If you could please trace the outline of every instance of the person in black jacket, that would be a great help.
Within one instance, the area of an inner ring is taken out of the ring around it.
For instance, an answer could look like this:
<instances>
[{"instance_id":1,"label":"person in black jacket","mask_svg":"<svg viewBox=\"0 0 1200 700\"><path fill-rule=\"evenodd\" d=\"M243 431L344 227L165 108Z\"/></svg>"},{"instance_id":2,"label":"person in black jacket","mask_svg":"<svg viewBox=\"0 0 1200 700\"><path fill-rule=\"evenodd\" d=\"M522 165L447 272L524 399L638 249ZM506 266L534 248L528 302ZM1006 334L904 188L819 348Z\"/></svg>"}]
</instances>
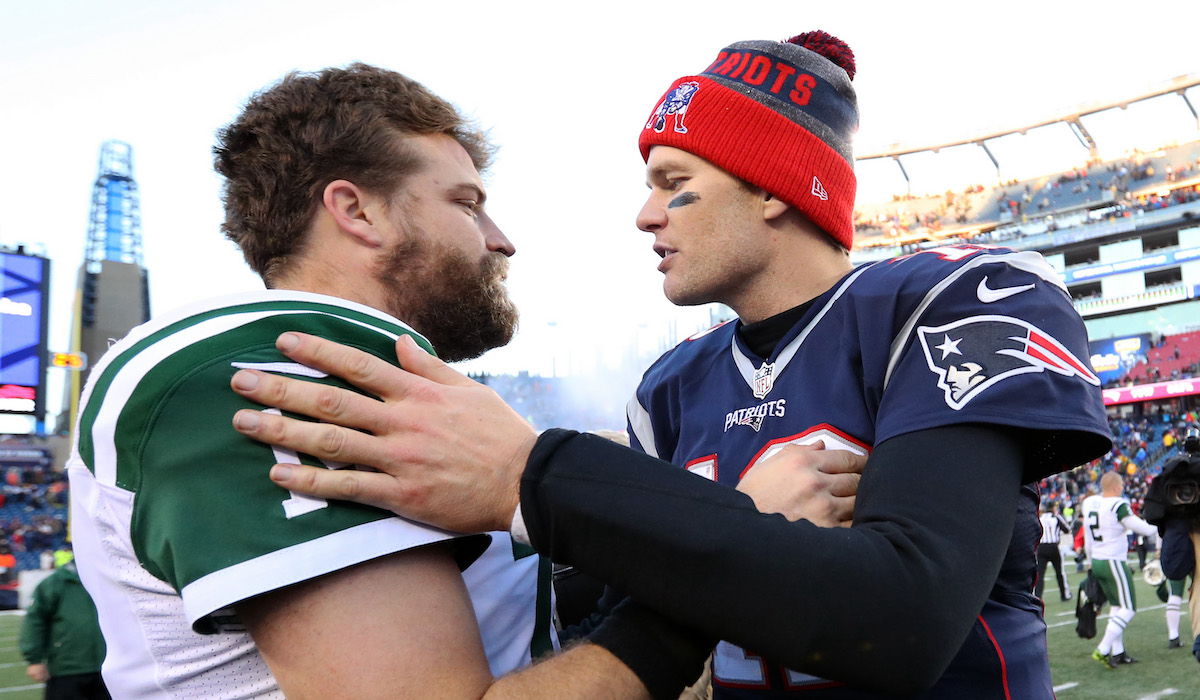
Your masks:
<instances>
[{"instance_id":1,"label":"person in black jacket","mask_svg":"<svg viewBox=\"0 0 1200 700\"><path fill-rule=\"evenodd\" d=\"M1192 519L1173 518L1162 527L1163 538L1159 557L1168 585L1172 587L1168 601L1168 615L1174 602L1174 620L1175 630L1178 634L1179 610L1183 582L1188 576L1192 576L1192 584L1189 602L1191 625L1194 638L1193 653L1200 663L1200 591L1195 584L1195 562L1200 553L1200 518ZM1184 646L1177 635L1168 642L1169 648L1176 648ZM1167 622L1170 627L1170 617Z\"/></svg>"}]
</instances>

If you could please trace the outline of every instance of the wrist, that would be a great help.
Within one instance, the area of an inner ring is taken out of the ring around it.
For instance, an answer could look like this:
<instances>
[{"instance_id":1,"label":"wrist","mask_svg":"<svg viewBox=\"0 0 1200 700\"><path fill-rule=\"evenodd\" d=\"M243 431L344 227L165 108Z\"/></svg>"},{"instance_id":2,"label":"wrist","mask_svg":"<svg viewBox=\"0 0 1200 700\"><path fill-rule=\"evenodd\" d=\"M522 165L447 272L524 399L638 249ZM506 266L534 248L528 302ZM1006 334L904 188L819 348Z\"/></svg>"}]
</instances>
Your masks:
<instances>
[{"instance_id":1,"label":"wrist","mask_svg":"<svg viewBox=\"0 0 1200 700\"><path fill-rule=\"evenodd\" d=\"M504 479L501 491L503 498L497 512L499 520L497 530L507 530L515 534L520 532L523 543L528 544L528 537L520 507L521 481L531 453L537 441L537 434L530 428L529 433L522 440L504 467Z\"/></svg>"}]
</instances>

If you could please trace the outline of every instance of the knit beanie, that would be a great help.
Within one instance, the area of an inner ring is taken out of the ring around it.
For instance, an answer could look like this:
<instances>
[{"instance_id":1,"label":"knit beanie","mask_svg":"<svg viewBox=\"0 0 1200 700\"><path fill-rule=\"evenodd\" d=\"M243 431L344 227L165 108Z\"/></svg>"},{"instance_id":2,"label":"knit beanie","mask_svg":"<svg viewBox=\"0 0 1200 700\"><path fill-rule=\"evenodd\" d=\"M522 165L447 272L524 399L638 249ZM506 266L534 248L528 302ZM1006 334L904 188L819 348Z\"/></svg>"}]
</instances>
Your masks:
<instances>
[{"instance_id":1,"label":"knit beanie","mask_svg":"<svg viewBox=\"0 0 1200 700\"><path fill-rule=\"evenodd\" d=\"M853 245L853 209L856 190L851 139L859 126L856 98L851 81L855 73L853 53L844 42L818 30L783 41L741 41L725 47L702 74L678 78L664 94L640 134L639 145L643 159L648 159L651 146L662 145L683 149L766 191L796 208L848 249Z\"/></svg>"}]
</instances>

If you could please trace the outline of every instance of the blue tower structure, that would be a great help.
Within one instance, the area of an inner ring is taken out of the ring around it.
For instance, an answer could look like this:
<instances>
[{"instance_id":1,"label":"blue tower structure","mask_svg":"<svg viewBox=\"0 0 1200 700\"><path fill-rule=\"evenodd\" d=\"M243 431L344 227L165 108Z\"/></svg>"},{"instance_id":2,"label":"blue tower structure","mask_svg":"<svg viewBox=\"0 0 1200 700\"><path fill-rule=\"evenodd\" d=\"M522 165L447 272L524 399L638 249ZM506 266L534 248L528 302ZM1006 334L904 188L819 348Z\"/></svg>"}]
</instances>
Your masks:
<instances>
[{"instance_id":1,"label":"blue tower structure","mask_svg":"<svg viewBox=\"0 0 1200 700\"><path fill-rule=\"evenodd\" d=\"M143 264L142 232L139 190L133 175L132 147L123 141L109 140L101 144L98 176L92 189L92 201L84 260L78 272L71 351L85 354L89 366L94 365L113 341L124 336L134 327L150 319L148 274ZM76 372L67 388L70 426L74 421L82 377Z\"/></svg>"},{"instance_id":2,"label":"blue tower structure","mask_svg":"<svg viewBox=\"0 0 1200 700\"><path fill-rule=\"evenodd\" d=\"M133 177L132 148L128 143L109 139L102 144L99 162L99 174L94 185L86 257L89 271L99 272L103 260L142 265L142 253L140 200L137 182Z\"/></svg>"},{"instance_id":3,"label":"blue tower structure","mask_svg":"<svg viewBox=\"0 0 1200 700\"><path fill-rule=\"evenodd\" d=\"M150 316L147 273L143 265L142 234L139 189L133 174L132 148L128 143L109 139L101 145L98 176L93 186L92 202L84 266L80 276L81 303L78 322L83 330L99 328L106 334L103 343L92 349L83 337L83 352L107 348L108 338L120 338L133 327L148 320Z\"/></svg>"}]
</instances>

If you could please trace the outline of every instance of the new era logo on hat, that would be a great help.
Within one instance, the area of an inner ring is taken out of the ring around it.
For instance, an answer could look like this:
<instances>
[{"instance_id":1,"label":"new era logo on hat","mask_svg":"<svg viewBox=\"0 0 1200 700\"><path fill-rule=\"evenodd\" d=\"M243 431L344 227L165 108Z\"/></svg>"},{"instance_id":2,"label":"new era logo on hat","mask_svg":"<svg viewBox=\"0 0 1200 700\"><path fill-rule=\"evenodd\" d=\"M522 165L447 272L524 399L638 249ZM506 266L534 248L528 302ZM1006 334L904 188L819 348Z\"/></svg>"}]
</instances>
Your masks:
<instances>
[{"instance_id":1,"label":"new era logo on hat","mask_svg":"<svg viewBox=\"0 0 1200 700\"><path fill-rule=\"evenodd\" d=\"M819 179L815 175L812 181L811 194L819 198L824 201L827 201L829 197L825 189Z\"/></svg>"}]
</instances>

